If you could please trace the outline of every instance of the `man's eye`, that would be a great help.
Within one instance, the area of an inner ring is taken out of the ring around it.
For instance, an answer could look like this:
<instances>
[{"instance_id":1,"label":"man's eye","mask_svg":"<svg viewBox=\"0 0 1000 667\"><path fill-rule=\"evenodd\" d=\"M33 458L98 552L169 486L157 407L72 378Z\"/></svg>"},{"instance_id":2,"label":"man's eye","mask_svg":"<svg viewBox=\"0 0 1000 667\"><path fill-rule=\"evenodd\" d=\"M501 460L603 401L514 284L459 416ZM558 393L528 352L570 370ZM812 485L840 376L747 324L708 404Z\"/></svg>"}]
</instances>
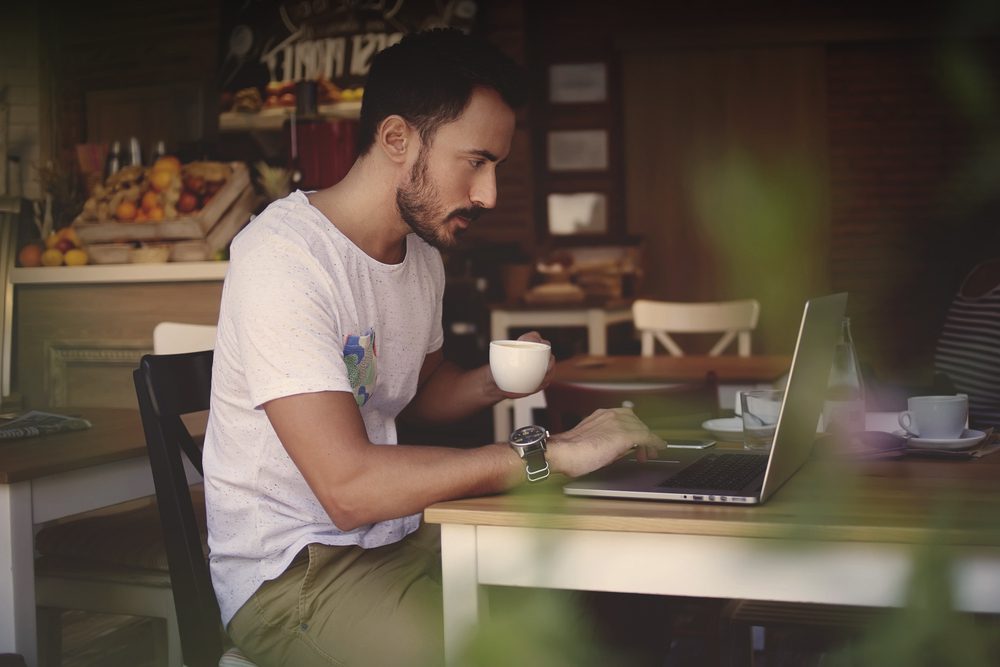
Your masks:
<instances>
[{"instance_id":1,"label":"man's eye","mask_svg":"<svg viewBox=\"0 0 1000 667\"><path fill-rule=\"evenodd\" d=\"M469 161L471 166L475 169L477 169L481 167L485 164L485 160L481 160L475 159Z\"/></svg>"}]
</instances>

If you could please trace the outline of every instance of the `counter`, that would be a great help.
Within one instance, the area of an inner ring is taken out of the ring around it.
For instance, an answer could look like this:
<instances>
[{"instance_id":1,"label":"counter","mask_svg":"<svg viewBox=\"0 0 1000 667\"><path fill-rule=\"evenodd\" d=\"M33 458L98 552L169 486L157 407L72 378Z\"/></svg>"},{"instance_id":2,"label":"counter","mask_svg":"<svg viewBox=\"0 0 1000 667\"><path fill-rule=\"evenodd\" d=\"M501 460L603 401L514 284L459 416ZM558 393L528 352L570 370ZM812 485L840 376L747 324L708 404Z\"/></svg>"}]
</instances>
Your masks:
<instances>
[{"instance_id":1,"label":"counter","mask_svg":"<svg viewBox=\"0 0 1000 667\"><path fill-rule=\"evenodd\" d=\"M11 271L10 280L13 285L25 284L59 284L164 282L211 281L223 279L228 268L228 262L214 261L203 262L172 262L149 264L115 264L27 268L15 268Z\"/></svg>"},{"instance_id":2,"label":"counter","mask_svg":"<svg viewBox=\"0 0 1000 667\"><path fill-rule=\"evenodd\" d=\"M94 265L75 267L15 268L11 271L6 301L12 312L3 332L3 392L19 394L22 407L79 405L92 407L135 408L135 398L131 375L141 356L152 351L152 330L161 320L213 325L217 322L222 286L228 263L211 261L150 264Z\"/></svg>"}]
</instances>

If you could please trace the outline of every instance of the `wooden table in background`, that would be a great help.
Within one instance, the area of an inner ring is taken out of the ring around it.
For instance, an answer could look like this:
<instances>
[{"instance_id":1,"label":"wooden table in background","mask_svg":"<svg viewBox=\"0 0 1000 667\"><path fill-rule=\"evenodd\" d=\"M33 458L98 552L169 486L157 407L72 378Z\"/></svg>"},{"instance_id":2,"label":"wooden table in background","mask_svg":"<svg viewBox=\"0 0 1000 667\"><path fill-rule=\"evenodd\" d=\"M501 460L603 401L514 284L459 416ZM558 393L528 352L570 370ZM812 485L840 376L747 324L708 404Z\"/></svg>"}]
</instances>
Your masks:
<instances>
[{"instance_id":1,"label":"wooden table in background","mask_svg":"<svg viewBox=\"0 0 1000 667\"><path fill-rule=\"evenodd\" d=\"M153 494L154 489L138 410L103 408L56 408L48 411L85 417L94 424L91 429L0 442L0 653L10 652L23 654L29 666L37 663L33 527L47 521Z\"/></svg>"},{"instance_id":2,"label":"wooden table in background","mask_svg":"<svg viewBox=\"0 0 1000 667\"><path fill-rule=\"evenodd\" d=\"M959 610L1000 614L1000 463L1000 454L974 461L899 460L846 464L812 460L764 505L751 507L563 497L558 479L548 483L548 494L535 487L519 493L438 503L425 510L426 521L441 524L446 657L449 665L456 665L463 641L475 627L482 599L480 584L885 607L904 604L917 552L929 544L942 545L952 557L954 601Z\"/></svg>"},{"instance_id":3,"label":"wooden table in background","mask_svg":"<svg viewBox=\"0 0 1000 667\"><path fill-rule=\"evenodd\" d=\"M543 329L553 327L582 327L587 329L588 353L594 355L602 355L607 353L607 326L614 324L633 321L630 303L618 301L601 306L583 303L579 304L491 305L491 340L506 339L511 337L510 330L515 327Z\"/></svg>"},{"instance_id":4,"label":"wooden table in background","mask_svg":"<svg viewBox=\"0 0 1000 667\"><path fill-rule=\"evenodd\" d=\"M707 356L703 355L678 357L663 355L648 357L636 355L621 355L605 356L583 355L558 362L555 367L553 381L580 383L644 383L700 381L710 372L714 372L720 384L753 384L765 382L770 383L780 379L791 367L791 357L787 355L764 355L744 357L734 356Z\"/></svg>"},{"instance_id":5,"label":"wooden table in background","mask_svg":"<svg viewBox=\"0 0 1000 667\"><path fill-rule=\"evenodd\" d=\"M662 355L651 357L636 355L591 355L578 355L556 363L552 380L581 384L663 384L701 381L709 371L716 373L719 384L719 401L722 408L731 408L736 391L771 385L791 369L791 357L787 355L733 356L708 356L702 355L678 357ZM514 428L525 425L529 421L532 408L544 408L544 395L539 393L521 399L501 401L493 407L494 440L504 442Z\"/></svg>"}]
</instances>

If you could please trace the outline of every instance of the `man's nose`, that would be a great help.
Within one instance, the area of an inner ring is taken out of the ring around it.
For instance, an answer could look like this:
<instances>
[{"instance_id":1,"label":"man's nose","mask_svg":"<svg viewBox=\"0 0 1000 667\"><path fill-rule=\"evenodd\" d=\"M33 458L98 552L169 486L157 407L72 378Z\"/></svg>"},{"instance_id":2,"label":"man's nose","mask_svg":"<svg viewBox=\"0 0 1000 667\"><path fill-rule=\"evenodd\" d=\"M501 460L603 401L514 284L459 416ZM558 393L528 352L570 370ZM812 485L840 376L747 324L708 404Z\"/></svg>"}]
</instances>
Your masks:
<instances>
[{"instance_id":1,"label":"man's nose","mask_svg":"<svg viewBox=\"0 0 1000 667\"><path fill-rule=\"evenodd\" d=\"M494 170L489 170L489 172L476 179L470 194L470 198L473 205L488 209L496 207L497 195L496 179Z\"/></svg>"}]
</instances>

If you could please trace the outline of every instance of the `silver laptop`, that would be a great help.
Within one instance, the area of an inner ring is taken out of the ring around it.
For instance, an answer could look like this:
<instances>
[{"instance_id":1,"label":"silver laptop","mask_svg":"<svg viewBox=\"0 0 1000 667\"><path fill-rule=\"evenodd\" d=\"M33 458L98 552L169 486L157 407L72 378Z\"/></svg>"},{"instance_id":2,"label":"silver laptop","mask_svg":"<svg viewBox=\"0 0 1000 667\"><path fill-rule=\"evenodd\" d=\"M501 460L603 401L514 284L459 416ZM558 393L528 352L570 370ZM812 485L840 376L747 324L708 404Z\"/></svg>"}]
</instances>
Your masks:
<instances>
[{"instance_id":1,"label":"silver laptop","mask_svg":"<svg viewBox=\"0 0 1000 667\"><path fill-rule=\"evenodd\" d=\"M847 293L841 293L807 300L801 322L788 381L770 453L755 453L736 450L664 450L658 459L641 463L634 460L623 460L567 484L563 490L567 495L697 502L749 504L762 503L796 472L810 455L841 324L846 309Z\"/></svg>"}]
</instances>

